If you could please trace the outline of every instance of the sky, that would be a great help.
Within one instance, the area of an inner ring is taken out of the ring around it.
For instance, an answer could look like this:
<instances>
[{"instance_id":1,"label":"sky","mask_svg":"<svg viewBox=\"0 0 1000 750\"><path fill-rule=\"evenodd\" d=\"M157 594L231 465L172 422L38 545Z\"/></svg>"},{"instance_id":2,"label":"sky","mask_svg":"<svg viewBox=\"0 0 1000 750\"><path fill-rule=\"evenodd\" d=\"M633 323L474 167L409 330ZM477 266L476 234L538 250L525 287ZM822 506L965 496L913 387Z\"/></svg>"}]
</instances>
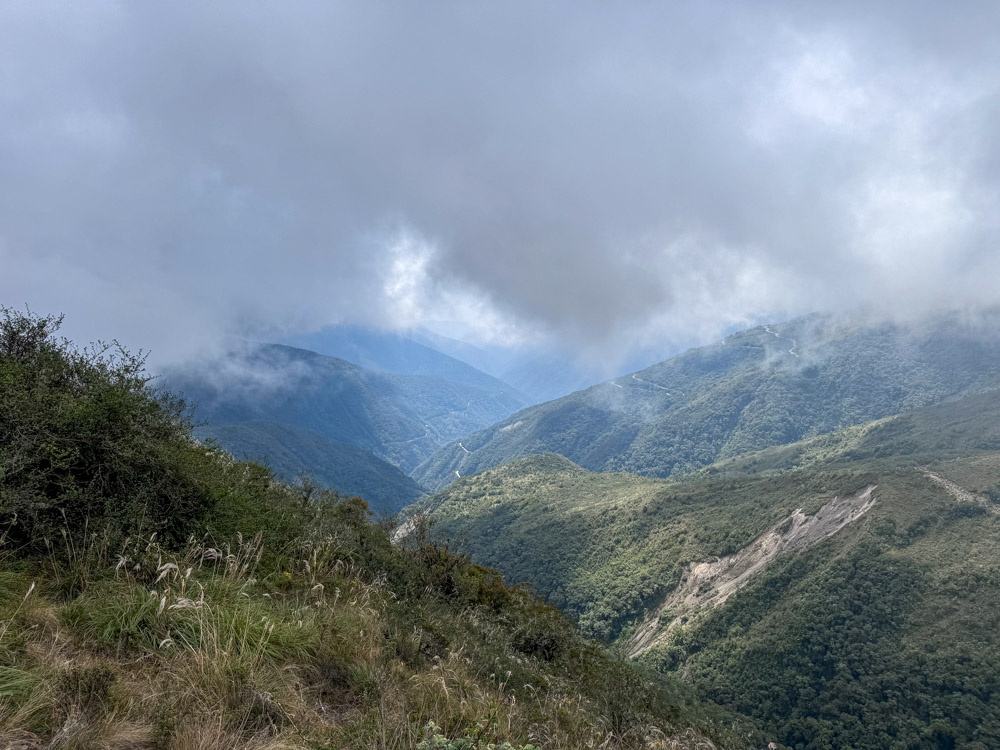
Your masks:
<instances>
[{"instance_id":1,"label":"sky","mask_svg":"<svg viewBox=\"0 0 1000 750\"><path fill-rule=\"evenodd\" d=\"M273 338L343 322L395 329L424 326L486 344L561 348L586 358L623 359L638 348L713 341L732 328L823 310L865 309L891 317L1000 304L1000 44L1000 4L993 2L560 2L46 2L0 2L0 304L66 315L65 333L80 340L116 337L167 365L195 358L230 336Z\"/></svg>"}]
</instances>

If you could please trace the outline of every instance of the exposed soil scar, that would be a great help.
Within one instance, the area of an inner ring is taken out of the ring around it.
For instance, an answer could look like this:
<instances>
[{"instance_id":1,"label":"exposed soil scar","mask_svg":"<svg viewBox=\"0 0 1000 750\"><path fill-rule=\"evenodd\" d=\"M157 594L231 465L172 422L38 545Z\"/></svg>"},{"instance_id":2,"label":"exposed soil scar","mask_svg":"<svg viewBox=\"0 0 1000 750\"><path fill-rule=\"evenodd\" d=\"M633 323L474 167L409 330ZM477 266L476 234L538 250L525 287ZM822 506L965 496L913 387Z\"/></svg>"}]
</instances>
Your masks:
<instances>
[{"instance_id":1,"label":"exposed soil scar","mask_svg":"<svg viewBox=\"0 0 1000 750\"><path fill-rule=\"evenodd\" d=\"M663 640L668 633L698 613L718 607L756 575L762 572L778 557L813 545L832 536L867 513L876 502L873 495L876 485L870 485L857 493L844 497L835 497L810 517L799 508L737 553L713 561L688 564L682 575L680 584L662 603L648 614L626 646L631 657L638 656ZM667 624L661 625L661 615L673 615Z\"/></svg>"}]
</instances>

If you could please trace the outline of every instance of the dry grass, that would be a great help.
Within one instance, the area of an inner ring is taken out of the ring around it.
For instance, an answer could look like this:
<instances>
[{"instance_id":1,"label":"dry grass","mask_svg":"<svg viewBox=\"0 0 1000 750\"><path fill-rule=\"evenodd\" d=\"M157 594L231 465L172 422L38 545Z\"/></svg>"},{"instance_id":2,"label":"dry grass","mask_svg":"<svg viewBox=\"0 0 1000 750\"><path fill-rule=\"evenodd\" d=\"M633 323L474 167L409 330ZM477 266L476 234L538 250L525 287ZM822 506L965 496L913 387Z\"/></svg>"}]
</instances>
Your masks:
<instances>
[{"instance_id":1,"label":"dry grass","mask_svg":"<svg viewBox=\"0 0 1000 750\"><path fill-rule=\"evenodd\" d=\"M51 559L42 574L48 586L29 585L18 597L7 596L0 617L0 746L31 748L147 748L159 750L206 750L220 748L278 749L328 747L400 750L414 748L426 738L425 724L432 721L451 737L469 736L478 743L528 742L553 750L576 748L715 748L696 733L677 734L665 726L636 726L628 737L614 735L595 705L569 683L549 675L544 688L512 683L512 672L502 670L502 657L525 663L524 657L500 654L490 669L483 660L482 645L503 642L504 627L470 609L460 613L458 623L437 624L453 628L451 648L421 664L408 663L398 651L419 649L421 632L393 633L389 611L396 601L383 576L366 576L358 564L345 560L336 538L304 545L277 574L258 580L262 549L259 536L214 546L193 539L181 550L169 552L154 537L129 540L116 552L92 535L90 544ZM10 577L9 582L23 584L24 577Z\"/></svg>"}]
</instances>

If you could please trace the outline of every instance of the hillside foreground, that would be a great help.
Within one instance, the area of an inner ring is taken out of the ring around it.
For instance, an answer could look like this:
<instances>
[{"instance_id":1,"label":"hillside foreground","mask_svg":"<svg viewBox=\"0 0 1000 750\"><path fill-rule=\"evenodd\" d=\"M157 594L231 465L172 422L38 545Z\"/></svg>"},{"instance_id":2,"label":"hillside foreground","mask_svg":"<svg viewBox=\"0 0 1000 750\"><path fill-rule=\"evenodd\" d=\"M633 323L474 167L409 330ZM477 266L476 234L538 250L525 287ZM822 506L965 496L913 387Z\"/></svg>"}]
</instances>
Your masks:
<instances>
[{"instance_id":1,"label":"hillside foreground","mask_svg":"<svg viewBox=\"0 0 1000 750\"><path fill-rule=\"evenodd\" d=\"M507 586L498 574L419 538L404 548L390 543L386 524L373 523L364 500L278 483L268 471L191 439L183 403L152 390L140 358L111 345L81 351L55 336L59 320L4 310L0 318L0 731L0 746L15 748L526 748L743 748L760 741L753 728L712 707L691 701L680 687L581 637L565 617L524 588Z\"/></svg>"}]
</instances>

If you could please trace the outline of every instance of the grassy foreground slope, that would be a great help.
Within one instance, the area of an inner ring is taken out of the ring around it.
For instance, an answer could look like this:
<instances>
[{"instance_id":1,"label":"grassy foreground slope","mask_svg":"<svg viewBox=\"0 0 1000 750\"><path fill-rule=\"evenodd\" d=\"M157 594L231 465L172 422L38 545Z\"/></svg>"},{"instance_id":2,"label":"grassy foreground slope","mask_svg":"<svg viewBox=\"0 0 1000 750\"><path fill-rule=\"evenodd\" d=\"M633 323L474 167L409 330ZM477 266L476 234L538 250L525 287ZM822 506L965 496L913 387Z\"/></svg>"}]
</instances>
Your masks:
<instances>
[{"instance_id":1,"label":"grassy foreground slope","mask_svg":"<svg viewBox=\"0 0 1000 750\"><path fill-rule=\"evenodd\" d=\"M545 747L699 748L756 746L760 737L683 698L676 686L582 638L561 614L522 589L506 586L498 574L418 538L408 547L393 546L385 528L372 524L364 501L293 489L274 480L269 471L192 441L183 404L151 389L140 359L118 350L79 351L54 336L57 319L0 313L0 747L23 748L137 748L182 750L228 748L431 748L475 750Z\"/></svg>"},{"instance_id":2,"label":"grassy foreground slope","mask_svg":"<svg viewBox=\"0 0 1000 750\"><path fill-rule=\"evenodd\" d=\"M934 403L957 394L971 393L995 383L1000 366L1000 346L989 328L966 326L960 319L948 317L911 325L869 325L813 315L781 325L759 327L729 336L724 342L691 351L641 371L519 412L492 426L439 449L410 475L425 487L438 490L455 480L527 455L555 452L592 471L626 471L648 476L680 476L721 459L785 444Z\"/></svg>"},{"instance_id":3,"label":"grassy foreground slope","mask_svg":"<svg viewBox=\"0 0 1000 750\"><path fill-rule=\"evenodd\" d=\"M676 481L586 471L557 456L533 457L463 479L424 502L439 535L458 541L478 561L495 566L511 579L533 581L539 591L577 617L585 632L635 646L636 626L649 612L660 633L641 649L640 661L686 680L701 696L757 718L781 743L793 748L990 748L1000 746L1000 535L1000 451L1000 397L996 393L973 396L787 447L775 448L711 466L700 475ZM874 485L874 505L835 533L767 560L768 534L794 530L797 508L808 518L836 497L848 497ZM743 554L768 562L720 599L709 576L714 568ZM687 599L668 596L686 587L694 594Z\"/></svg>"}]
</instances>

